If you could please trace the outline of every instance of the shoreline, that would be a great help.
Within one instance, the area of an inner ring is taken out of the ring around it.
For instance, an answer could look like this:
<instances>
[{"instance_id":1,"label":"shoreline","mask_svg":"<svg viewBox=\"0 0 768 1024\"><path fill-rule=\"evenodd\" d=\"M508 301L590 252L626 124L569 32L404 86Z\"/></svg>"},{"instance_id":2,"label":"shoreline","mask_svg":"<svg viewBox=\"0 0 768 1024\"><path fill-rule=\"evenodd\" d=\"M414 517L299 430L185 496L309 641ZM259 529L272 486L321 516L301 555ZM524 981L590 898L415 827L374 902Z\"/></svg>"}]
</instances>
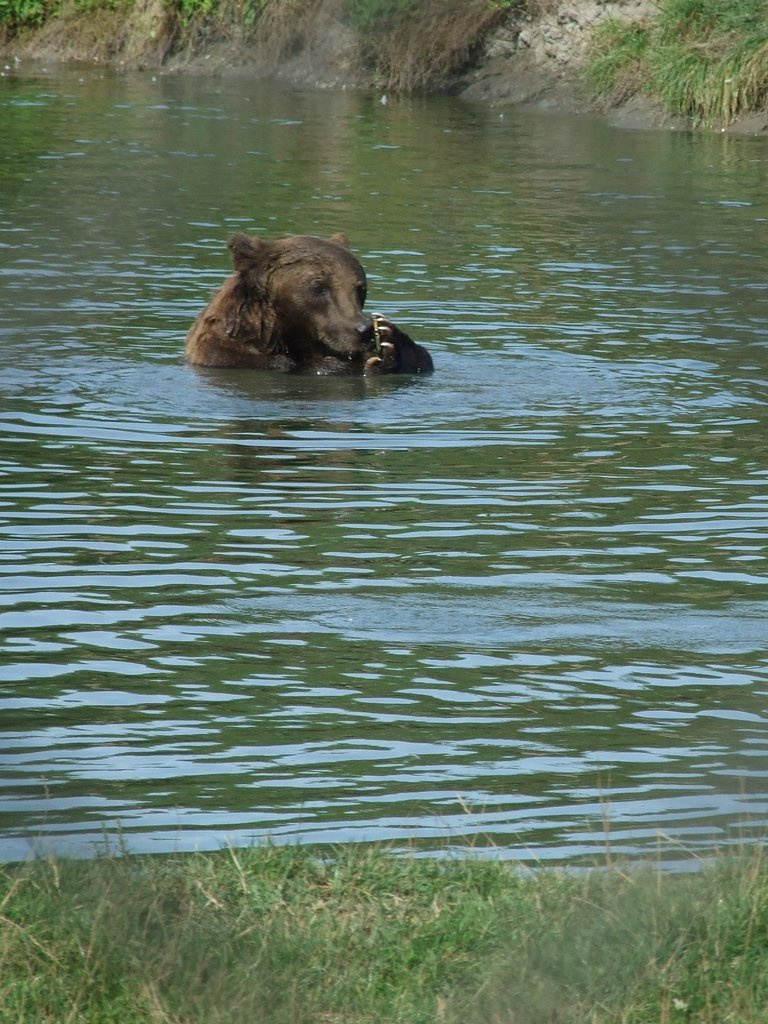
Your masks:
<instances>
[{"instance_id":1,"label":"shoreline","mask_svg":"<svg viewBox=\"0 0 768 1024\"><path fill-rule=\"evenodd\" d=\"M459 69L442 74L420 90L389 88L377 80L377 71L360 58L366 43L344 19L340 0L319 0L286 49L285 41L270 53L271 39L244 33L242 25L207 25L188 31L185 43L176 17L161 0L138 0L131 10L102 9L93 13L61 15L36 28L27 28L11 38L0 39L0 78L34 73L43 66L48 74L57 67L82 65L108 68L116 73L134 71L165 75L271 79L312 88L337 88L411 94L451 95L500 109L517 105L552 113L598 116L614 127L638 130L699 131L690 118L668 114L659 102L640 92L610 107L590 96L582 78L594 29L608 18L648 22L659 10L651 0L574 0L547 5L535 16L498 10L478 52ZM768 111L735 118L732 124L712 130L718 134L756 135L768 131Z\"/></svg>"}]
</instances>

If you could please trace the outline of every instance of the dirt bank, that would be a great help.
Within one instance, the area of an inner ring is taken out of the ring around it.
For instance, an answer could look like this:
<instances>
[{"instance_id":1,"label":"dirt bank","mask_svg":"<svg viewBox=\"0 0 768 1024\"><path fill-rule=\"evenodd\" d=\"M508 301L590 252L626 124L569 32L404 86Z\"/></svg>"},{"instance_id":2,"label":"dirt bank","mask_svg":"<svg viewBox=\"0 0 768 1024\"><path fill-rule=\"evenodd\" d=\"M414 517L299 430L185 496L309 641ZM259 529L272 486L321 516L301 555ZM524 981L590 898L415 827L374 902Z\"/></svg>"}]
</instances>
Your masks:
<instances>
[{"instance_id":1,"label":"dirt bank","mask_svg":"<svg viewBox=\"0 0 768 1024\"><path fill-rule=\"evenodd\" d=\"M425 0L414 23L413 17L370 35L353 28L346 16L345 0L309 0L294 7L288 19L280 0L264 0L257 25L244 28L241 10L222 8L214 21L183 25L164 0L137 0L132 8L93 8L89 14L63 14L41 26L0 42L5 75L24 69L29 61L105 63L119 69L143 69L166 74L193 73L276 77L313 86L445 92L497 106L520 104L575 113L596 112L599 108L583 86L582 73L594 30L609 17L645 22L658 14L655 0L528 0L527 13L493 6L484 0ZM690 128L687 119L670 117L654 102L639 95L611 110L599 110L613 123L625 127ZM728 130L752 132L768 130L768 116L743 119Z\"/></svg>"},{"instance_id":2,"label":"dirt bank","mask_svg":"<svg viewBox=\"0 0 768 1024\"><path fill-rule=\"evenodd\" d=\"M627 127L687 128L686 119L669 117L654 101L638 96L610 110L600 108L583 83L582 75L594 32L607 19L617 19L645 22L657 16L657 4L651 0L578 0L547 4L545 0L534 14L523 15L512 13L488 36L482 58L468 75L460 92L466 99L483 100L494 105L515 104L532 105L546 109L577 113L600 111L613 123Z\"/></svg>"}]
</instances>

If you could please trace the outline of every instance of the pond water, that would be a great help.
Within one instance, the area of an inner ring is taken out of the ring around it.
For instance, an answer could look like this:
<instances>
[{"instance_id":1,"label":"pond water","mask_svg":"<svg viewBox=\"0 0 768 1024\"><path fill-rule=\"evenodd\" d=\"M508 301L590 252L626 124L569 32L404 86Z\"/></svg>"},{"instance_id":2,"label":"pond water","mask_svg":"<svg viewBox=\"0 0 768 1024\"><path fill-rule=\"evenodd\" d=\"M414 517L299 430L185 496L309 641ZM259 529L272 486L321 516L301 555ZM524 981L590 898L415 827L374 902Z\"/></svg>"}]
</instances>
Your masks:
<instances>
[{"instance_id":1,"label":"pond water","mask_svg":"<svg viewBox=\"0 0 768 1024\"><path fill-rule=\"evenodd\" d=\"M767 139L615 130L598 120L469 105L456 99L400 100L342 91L306 91L245 79L172 78L74 69L0 79L0 629L0 858L18 859L49 850L84 856L105 845L149 853L272 842L387 842L422 853L469 850L534 863L585 864L611 853L678 865L728 847L764 840L768 818L768 414ZM327 379L191 369L180 358L187 326L228 272L226 240L236 229L258 234L347 232L369 275L369 307L390 316L431 349L437 370L432 378Z\"/></svg>"}]
</instances>

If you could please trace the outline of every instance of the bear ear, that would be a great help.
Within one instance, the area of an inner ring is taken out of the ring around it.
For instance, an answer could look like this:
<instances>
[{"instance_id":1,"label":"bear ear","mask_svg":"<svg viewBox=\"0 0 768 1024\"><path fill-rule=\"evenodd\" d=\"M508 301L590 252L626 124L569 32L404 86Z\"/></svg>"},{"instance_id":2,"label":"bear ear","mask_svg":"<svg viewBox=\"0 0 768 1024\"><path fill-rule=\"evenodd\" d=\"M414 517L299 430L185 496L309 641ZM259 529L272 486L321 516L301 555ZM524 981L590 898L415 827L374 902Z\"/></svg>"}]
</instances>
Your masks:
<instances>
[{"instance_id":1,"label":"bear ear","mask_svg":"<svg viewBox=\"0 0 768 1024\"><path fill-rule=\"evenodd\" d=\"M349 241L347 236L343 233L338 233L333 235L330 239L330 241L349 249Z\"/></svg>"},{"instance_id":2,"label":"bear ear","mask_svg":"<svg viewBox=\"0 0 768 1024\"><path fill-rule=\"evenodd\" d=\"M238 272L246 271L253 268L254 264L262 259L266 248L267 244L258 238L249 236L243 233L236 233L228 243L228 248L232 249L234 267Z\"/></svg>"}]
</instances>

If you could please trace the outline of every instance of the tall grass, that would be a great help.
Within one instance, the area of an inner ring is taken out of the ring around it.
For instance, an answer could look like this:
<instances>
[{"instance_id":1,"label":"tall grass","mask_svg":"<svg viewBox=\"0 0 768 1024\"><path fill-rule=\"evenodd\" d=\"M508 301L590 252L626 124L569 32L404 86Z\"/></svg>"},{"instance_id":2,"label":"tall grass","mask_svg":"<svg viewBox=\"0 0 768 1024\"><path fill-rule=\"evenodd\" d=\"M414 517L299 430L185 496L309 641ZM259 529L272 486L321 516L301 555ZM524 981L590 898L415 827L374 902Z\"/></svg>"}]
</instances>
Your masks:
<instances>
[{"instance_id":1,"label":"tall grass","mask_svg":"<svg viewBox=\"0 0 768 1024\"><path fill-rule=\"evenodd\" d=\"M488 0L404 0L404 5L377 28L360 34L361 54L364 65L375 69L375 78L384 88L399 91L427 90L443 84L472 64L489 32L506 17L504 9Z\"/></svg>"},{"instance_id":2,"label":"tall grass","mask_svg":"<svg viewBox=\"0 0 768 1024\"><path fill-rule=\"evenodd\" d=\"M743 860L721 862L693 875L668 876L654 870L598 870L580 875L546 871L526 875L505 862L397 857L381 850L355 847L330 851L266 848L201 855L40 862L0 869L0 1020L5 1024L355 1024L583 1024L765 1023L768 1004L768 868L759 850Z\"/></svg>"},{"instance_id":3,"label":"tall grass","mask_svg":"<svg viewBox=\"0 0 768 1024\"><path fill-rule=\"evenodd\" d=\"M355 43L347 57L349 69L357 70L362 78L385 90L404 92L436 88L471 64L490 31L504 16L504 11L489 0L345 0L345 16L354 35ZM254 23L254 41L264 65L275 71L286 58L304 49L310 50L317 45L317 33L322 30L324 12L328 9L322 0L261 0L261 11Z\"/></svg>"},{"instance_id":4,"label":"tall grass","mask_svg":"<svg viewBox=\"0 0 768 1024\"><path fill-rule=\"evenodd\" d=\"M598 94L610 105L638 91L646 92L660 100L671 113L690 117L696 124L727 125L740 115L764 108L768 95L768 0L664 0L659 5L658 18L646 23L607 22L596 34L595 45L586 75Z\"/></svg>"}]
</instances>

